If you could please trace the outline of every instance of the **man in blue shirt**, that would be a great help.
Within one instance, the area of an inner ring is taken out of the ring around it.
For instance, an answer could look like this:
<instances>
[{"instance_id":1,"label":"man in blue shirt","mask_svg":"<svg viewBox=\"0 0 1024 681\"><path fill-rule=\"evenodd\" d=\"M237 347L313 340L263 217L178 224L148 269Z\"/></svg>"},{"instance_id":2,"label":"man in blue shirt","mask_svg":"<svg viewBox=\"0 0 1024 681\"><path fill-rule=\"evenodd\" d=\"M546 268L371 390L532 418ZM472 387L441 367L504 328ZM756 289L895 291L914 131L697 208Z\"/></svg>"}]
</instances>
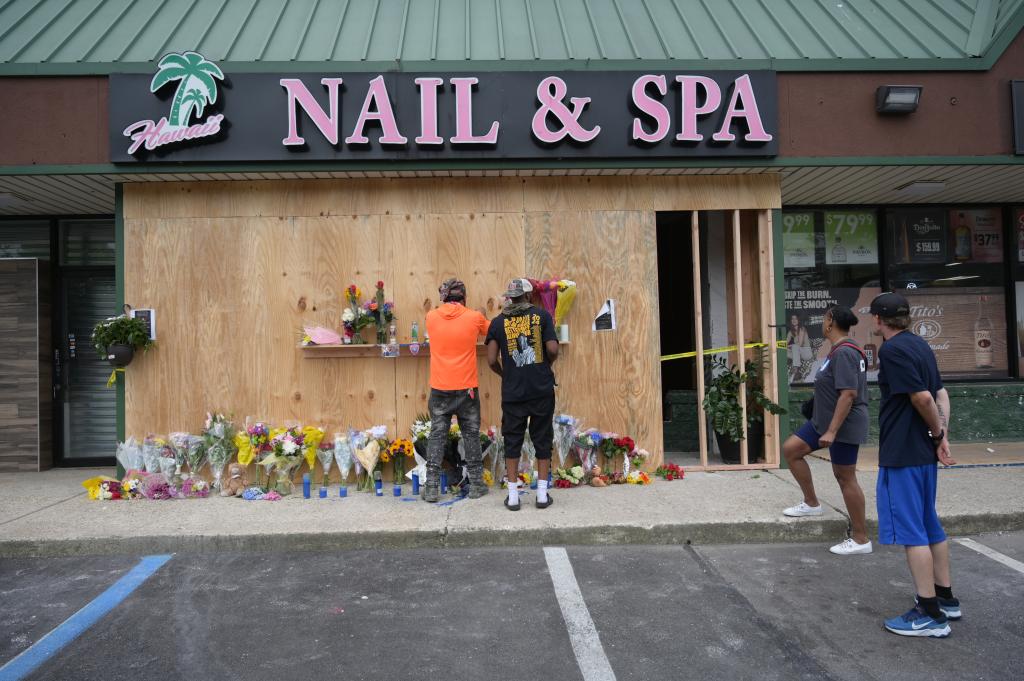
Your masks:
<instances>
[{"instance_id":1,"label":"man in blue shirt","mask_svg":"<svg viewBox=\"0 0 1024 681\"><path fill-rule=\"evenodd\" d=\"M879 468L877 484L877 505L880 543L904 545L917 596L915 606L903 615L885 621L885 629L900 635L946 637L951 632L948 621L961 618L960 602L952 595L948 543L935 509L938 462L953 466L947 435L950 411L949 395L942 384L934 354L925 340L907 330L910 323L910 307L904 296L894 293L882 293L871 302L870 311L877 329L885 341L879 352L880 367L878 383L881 394Z\"/></svg>"}]
</instances>

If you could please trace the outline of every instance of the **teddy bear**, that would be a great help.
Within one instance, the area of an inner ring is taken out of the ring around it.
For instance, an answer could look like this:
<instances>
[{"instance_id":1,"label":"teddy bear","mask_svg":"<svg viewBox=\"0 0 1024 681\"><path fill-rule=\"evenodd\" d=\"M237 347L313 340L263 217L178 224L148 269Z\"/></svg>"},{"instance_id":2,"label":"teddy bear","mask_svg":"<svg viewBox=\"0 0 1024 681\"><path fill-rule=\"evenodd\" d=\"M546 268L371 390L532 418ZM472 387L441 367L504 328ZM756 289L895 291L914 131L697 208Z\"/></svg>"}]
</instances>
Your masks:
<instances>
[{"instance_id":1,"label":"teddy bear","mask_svg":"<svg viewBox=\"0 0 1024 681\"><path fill-rule=\"evenodd\" d=\"M237 462L229 465L226 479L222 486L221 497L241 496L248 485L245 475L246 471L244 466Z\"/></svg>"}]
</instances>

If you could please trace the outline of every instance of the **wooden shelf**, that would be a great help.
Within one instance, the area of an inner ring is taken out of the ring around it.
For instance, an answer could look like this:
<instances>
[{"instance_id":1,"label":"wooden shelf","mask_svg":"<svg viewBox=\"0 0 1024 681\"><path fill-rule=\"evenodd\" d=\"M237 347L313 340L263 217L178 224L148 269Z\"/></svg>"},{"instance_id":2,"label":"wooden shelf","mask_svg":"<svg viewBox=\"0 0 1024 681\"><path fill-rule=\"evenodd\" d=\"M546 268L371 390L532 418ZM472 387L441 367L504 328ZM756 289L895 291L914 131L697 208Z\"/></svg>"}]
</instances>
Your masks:
<instances>
[{"instance_id":1,"label":"wooden shelf","mask_svg":"<svg viewBox=\"0 0 1024 681\"><path fill-rule=\"evenodd\" d=\"M342 344L320 345L301 345L297 346L305 359L350 358L406 359L430 356L430 344L420 344L418 353L414 355L410 352L408 344L400 344L400 355L396 358L384 358L381 354L381 347L376 344ZM486 346L482 343L477 343L477 355L483 357L486 353ZM560 346L569 344L560 342Z\"/></svg>"}]
</instances>

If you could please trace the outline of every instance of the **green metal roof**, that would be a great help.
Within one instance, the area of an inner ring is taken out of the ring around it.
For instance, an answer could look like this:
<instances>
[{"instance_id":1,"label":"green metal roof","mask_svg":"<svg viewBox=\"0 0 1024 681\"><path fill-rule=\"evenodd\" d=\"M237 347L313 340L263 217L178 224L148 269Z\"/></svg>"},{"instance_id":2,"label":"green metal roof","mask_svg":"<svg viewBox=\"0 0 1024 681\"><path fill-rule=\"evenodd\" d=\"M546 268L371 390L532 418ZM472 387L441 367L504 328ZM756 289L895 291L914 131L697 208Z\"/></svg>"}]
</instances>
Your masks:
<instances>
[{"instance_id":1,"label":"green metal roof","mask_svg":"<svg viewBox=\"0 0 1024 681\"><path fill-rule=\"evenodd\" d=\"M421 70L443 68L484 70L548 68L589 69L639 68L640 64L670 68L731 67L801 70L986 69L1024 26L1024 0L0 0L0 75L150 72L162 55L170 51L196 50L228 71L347 69Z\"/></svg>"}]
</instances>

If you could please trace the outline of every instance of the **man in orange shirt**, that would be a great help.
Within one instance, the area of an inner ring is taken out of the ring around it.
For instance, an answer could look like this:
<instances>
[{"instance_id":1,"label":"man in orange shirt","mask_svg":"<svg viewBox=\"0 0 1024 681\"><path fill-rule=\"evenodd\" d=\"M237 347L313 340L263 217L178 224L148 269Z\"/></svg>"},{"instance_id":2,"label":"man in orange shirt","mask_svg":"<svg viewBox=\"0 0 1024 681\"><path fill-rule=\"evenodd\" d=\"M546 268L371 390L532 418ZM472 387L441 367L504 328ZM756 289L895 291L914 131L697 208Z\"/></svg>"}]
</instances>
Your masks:
<instances>
[{"instance_id":1,"label":"man in orange shirt","mask_svg":"<svg viewBox=\"0 0 1024 681\"><path fill-rule=\"evenodd\" d=\"M477 339L488 331L488 321L482 314L465 306L466 296L466 285L458 279L447 279L439 288L441 306L429 312L426 317L426 328L430 343L430 381L431 391L428 405L431 418L431 431L428 441L426 476L422 497L427 502L438 502L440 494L440 466L447 443L452 415L457 417L465 447L466 466L470 482L469 498L480 498L489 491L484 483L479 433L481 416L478 386L477 353Z\"/></svg>"}]
</instances>

